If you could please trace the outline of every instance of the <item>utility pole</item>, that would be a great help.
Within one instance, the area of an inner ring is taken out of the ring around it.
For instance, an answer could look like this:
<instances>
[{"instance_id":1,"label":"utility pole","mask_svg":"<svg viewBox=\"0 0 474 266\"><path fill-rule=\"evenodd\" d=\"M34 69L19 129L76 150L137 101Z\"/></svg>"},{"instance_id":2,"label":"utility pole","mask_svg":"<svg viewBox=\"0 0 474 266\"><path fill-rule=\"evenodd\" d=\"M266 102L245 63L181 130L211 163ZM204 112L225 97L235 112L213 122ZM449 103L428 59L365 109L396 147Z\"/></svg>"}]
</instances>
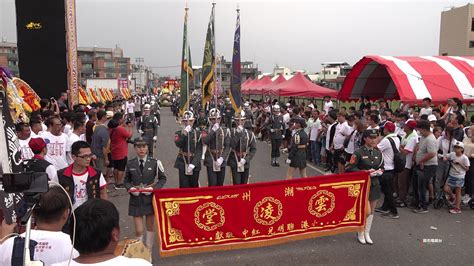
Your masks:
<instances>
[{"instance_id":1,"label":"utility pole","mask_svg":"<svg viewBox=\"0 0 474 266\"><path fill-rule=\"evenodd\" d=\"M136 64L138 64L139 81L140 85L141 87L143 83L142 76L142 63L144 63L144 59L140 57L135 59ZM144 84L142 89L146 89L146 87ZM148 90L147 92L147 97L148 95Z\"/></svg>"}]
</instances>

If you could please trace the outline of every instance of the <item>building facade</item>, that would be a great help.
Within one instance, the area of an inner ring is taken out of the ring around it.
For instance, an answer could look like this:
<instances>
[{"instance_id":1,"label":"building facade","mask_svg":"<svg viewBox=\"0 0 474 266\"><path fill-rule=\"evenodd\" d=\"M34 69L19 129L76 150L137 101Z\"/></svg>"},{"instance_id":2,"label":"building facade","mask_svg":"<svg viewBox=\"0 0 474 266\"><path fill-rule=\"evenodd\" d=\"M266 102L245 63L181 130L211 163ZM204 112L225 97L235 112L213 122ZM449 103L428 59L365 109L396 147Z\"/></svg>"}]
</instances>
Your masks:
<instances>
[{"instance_id":1,"label":"building facade","mask_svg":"<svg viewBox=\"0 0 474 266\"><path fill-rule=\"evenodd\" d=\"M130 58L124 57L122 48L113 48L83 47L78 47L78 72L79 84L84 86L87 79L94 78L128 78L131 73L131 69Z\"/></svg>"},{"instance_id":2,"label":"building facade","mask_svg":"<svg viewBox=\"0 0 474 266\"><path fill-rule=\"evenodd\" d=\"M352 68L353 67L346 62L330 62L322 64L322 68L317 79L317 83L325 87L337 90L341 89L345 78Z\"/></svg>"},{"instance_id":3,"label":"building facade","mask_svg":"<svg viewBox=\"0 0 474 266\"><path fill-rule=\"evenodd\" d=\"M216 70L216 78L221 80L221 85L223 90L227 92L230 88L232 72L232 62L226 61L223 56L217 59ZM241 81L242 83L246 80L250 78L255 79L259 74L258 67L254 66L254 63L250 61L241 61ZM202 81L202 66L194 66L193 71L195 88L200 88Z\"/></svg>"},{"instance_id":4,"label":"building facade","mask_svg":"<svg viewBox=\"0 0 474 266\"><path fill-rule=\"evenodd\" d=\"M450 9L441 13L440 39L439 50L439 55L450 56L474 56L474 4L468 4L465 6Z\"/></svg>"},{"instance_id":5,"label":"building facade","mask_svg":"<svg viewBox=\"0 0 474 266\"><path fill-rule=\"evenodd\" d=\"M6 67L11 70L13 75L17 77L19 77L18 59L18 51L16 43L11 42L7 42L4 38L0 44L0 66L5 67Z\"/></svg>"}]
</instances>

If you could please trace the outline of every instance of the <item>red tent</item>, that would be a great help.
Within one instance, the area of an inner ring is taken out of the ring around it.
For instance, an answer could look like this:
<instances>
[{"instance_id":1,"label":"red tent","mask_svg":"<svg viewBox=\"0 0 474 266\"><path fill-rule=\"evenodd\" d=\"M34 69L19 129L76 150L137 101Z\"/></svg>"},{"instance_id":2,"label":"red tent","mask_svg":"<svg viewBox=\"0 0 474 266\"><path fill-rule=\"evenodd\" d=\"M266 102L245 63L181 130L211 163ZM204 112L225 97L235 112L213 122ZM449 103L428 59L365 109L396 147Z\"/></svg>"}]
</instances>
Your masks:
<instances>
[{"instance_id":1,"label":"red tent","mask_svg":"<svg viewBox=\"0 0 474 266\"><path fill-rule=\"evenodd\" d=\"M265 88L263 89L263 93L269 95L267 94L272 94L271 92L277 85L282 83L286 81L286 80L282 74L281 74L273 81L273 85L267 88Z\"/></svg>"},{"instance_id":2,"label":"red tent","mask_svg":"<svg viewBox=\"0 0 474 266\"><path fill-rule=\"evenodd\" d=\"M273 83L273 82L269 76L266 76L264 77L253 84L252 85L249 89L251 94L262 94L264 88L269 88Z\"/></svg>"},{"instance_id":3,"label":"red tent","mask_svg":"<svg viewBox=\"0 0 474 266\"><path fill-rule=\"evenodd\" d=\"M310 81L301 73L298 73L290 79L276 86L269 92L276 96L291 97L293 96L296 97L323 98L324 96L337 97L337 91L320 86L315 84Z\"/></svg>"},{"instance_id":4,"label":"red tent","mask_svg":"<svg viewBox=\"0 0 474 266\"><path fill-rule=\"evenodd\" d=\"M345 79L342 87L337 98L344 101L353 100L358 100L361 96L368 97L373 100L382 99L390 100L393 99L400 100L406 103L412 103L421 102L423 98L430 97L434 103L445 102L447 98L456 97L467 103L474 103L474 57L446 56L416 56L409 57L395 56L366 56L356 63Z\"/></svg>"},{"instance_id":5,"label":"red tent","mask_svg":"<svg viewBox=\"0 0 474 266\"><path fill-rule=\"evenodd\" d=\"M250 85L251 86L253 86L251 85L259 80L249 79L248 79L242 84L241 88L241 92L244 93L248 93Z\"/></svg>"}]
</instances>

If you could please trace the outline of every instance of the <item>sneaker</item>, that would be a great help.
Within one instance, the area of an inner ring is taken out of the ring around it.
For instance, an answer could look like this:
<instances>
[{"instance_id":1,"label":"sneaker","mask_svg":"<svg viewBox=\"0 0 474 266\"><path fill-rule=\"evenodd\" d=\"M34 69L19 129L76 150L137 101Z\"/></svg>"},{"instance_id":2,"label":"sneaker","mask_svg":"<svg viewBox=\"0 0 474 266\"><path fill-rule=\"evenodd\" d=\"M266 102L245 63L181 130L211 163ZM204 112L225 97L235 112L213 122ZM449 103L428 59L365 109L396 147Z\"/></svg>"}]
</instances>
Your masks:
<instances>
[{"instance_id":1,"label":"sneaker","mask_svg":"<svg viewBox=\"0 0 474 266\"><path fill-rule=\"evenodd\" d=\"M403 201L399 199L397 199L395 203L397 207L404 208L402 207L407 207L407 204Z\"/></svg>"},{"instance_id":2,"label":"sneaker","mask_svg":"<svg viewBox=\"0 0 474 266\"><path fill-rule=\"evenodd\" d=\"M387 214L391 212L388 210L383 209L382 207L377 207L379 208L375 208L375 212L381 213L383 214Z\"/></svg>"},{"instance_id":3,"label":"sneaker","mask_svg":"<svg viewBox=\"0 0 474 266\"><path fill-rule=\"evenodd\" d=\"M462 197L461 201L464 203L462 204L468 204L471 199L470 195L466 194Z\"/></svg>"},{"instance_id":4,"label":"sneaker","mask_svg":"<svg viewBox=\"0 0 474 266\"><path fill-rule=\"evenodd\" d=\"M119 185L114 185L115 190L125 190L126 189L124 185L122 184L117 184Z\"/></svg>"},{"instance_id":5,"label":"sneaker","mask_svg":"<svg viewBox=\"0 0 474 266\"><path fill-rule=\"evenodd\" d=\"M414 211L412 212L420 214L427 213L428 213L428 210L424 208L416 208L412 210Z\"/></svg>"},{"instance_id":6,"label":"sneaker","mask_svg":"<svg viewBox=\"0 0 474 266\"><path fill-rule=\"evenodd\" d=\"M452 208L454 209L450 209L449 212L452 214L460 214L461 213L461 209L457 208Z\"/></svg>"},{"instance_id":7,"label":"sneaker","mask_svg":"<svg viewBox=\"0 0 474 266\"><path fill-rule=\"evenodd\" d=\"M391 219L399 219L399 215L394 213L388 212L390 213L385 213L381 214L381 217Z\"/></svg>"}]
</instances>

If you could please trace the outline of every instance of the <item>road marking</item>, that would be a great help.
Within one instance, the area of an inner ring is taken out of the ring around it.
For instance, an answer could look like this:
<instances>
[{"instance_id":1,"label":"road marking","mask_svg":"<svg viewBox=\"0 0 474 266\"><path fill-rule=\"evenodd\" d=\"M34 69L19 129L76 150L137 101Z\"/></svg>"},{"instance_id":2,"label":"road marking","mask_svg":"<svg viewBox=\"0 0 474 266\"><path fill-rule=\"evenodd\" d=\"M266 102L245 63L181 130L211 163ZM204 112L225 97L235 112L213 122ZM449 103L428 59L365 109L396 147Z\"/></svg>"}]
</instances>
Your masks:
<instances>
[{"instance_id":1,"label":"road marking","mask_svg":"<svg viewBox=\"0 0 474 266\"><path fill-rule=\"evenodd\" d=\"M308 163L307 162L307 167L309 167L323 175L327 175L328 173L325 172L320 170L320 169L317 168L313 166Z\"/></svg>"}]
</instances>

